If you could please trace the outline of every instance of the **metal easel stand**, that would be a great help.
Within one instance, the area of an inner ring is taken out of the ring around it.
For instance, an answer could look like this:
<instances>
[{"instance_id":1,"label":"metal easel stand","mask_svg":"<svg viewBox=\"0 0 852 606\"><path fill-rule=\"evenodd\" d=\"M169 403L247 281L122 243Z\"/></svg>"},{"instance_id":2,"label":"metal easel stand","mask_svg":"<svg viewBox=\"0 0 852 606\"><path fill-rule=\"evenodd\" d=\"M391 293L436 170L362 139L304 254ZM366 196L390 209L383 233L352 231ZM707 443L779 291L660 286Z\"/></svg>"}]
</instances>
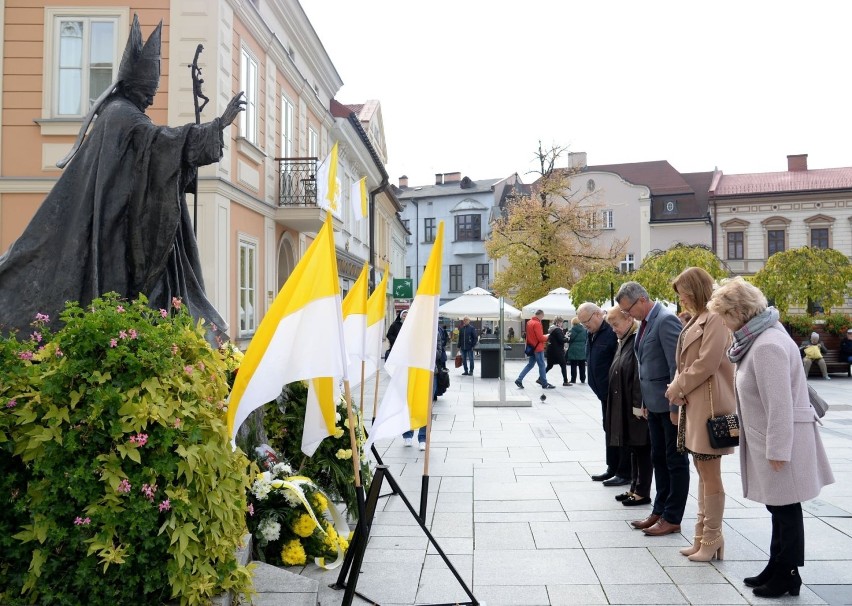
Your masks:
<instances>
[{"instance_id":1,"label":"metal easel stand","mask_svg":"<svg viewBox=\"0 0 852 606\"><path fill-rule=\"evenodd\" d=\"M371 528L382 483L386 477L393 490L402 500L429 540L470 599L469 601L434 604L426 606L480 606L480 604L459 574L407 498L386 466L381 465L377 467L367 495L365 513L360 517L351 543L344 560L336 583L330 586L335 589L345 589L342 606L351 606L355 595L375 606L379 606L377 602L356 591L359 575Z\"/></svg>"}]
</instances>

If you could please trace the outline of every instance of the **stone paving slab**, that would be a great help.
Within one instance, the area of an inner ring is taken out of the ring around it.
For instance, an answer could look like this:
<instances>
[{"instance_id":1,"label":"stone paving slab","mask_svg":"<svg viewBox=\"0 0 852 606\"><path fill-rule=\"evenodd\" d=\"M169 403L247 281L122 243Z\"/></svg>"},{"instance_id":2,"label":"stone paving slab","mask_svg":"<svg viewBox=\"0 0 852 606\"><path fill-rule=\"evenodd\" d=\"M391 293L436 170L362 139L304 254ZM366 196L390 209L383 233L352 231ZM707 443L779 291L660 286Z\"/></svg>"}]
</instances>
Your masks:
<instances>
[{"instance_id":1,"label":"stone paving slab","mask_svg":"<svg viewBox=\"0 0 852 606\"><path fill-rule=\"evenodd\" d=\"M496 381L458 377L453 370L450 391L437 401L433 413L427 522L439 543L478 599L488 606L544 606L588 604L852 604L852 411L833 406L821 431L838 482L824 490L818 500L805 505L806 565L800 571L805 584L799 597L776 600L757 598L741 580L760 571L766 563L770 532L769 515L764 506L742 497L738 456L722 458L723 479L728 495L725 516L725 561L691 562L677 551L690 542L696 508L694 471L681 533L652 538L632 529L628 521L645 517L651 507L625 508L613 499L623 488L607 488L589 478L605 468L599 403L586 385L550 390L544 403L530 384L523 393L533 400L530 408L473 408L473 395L477 390L496 391ZM381 500L375 530L364 558L358 589L384 606L398 606L467 600L463 592L398 496ZM419 509L424 452L402 446L402 438L379 442L377 448L415 507ZM344 593L327 588L338 576L307 565L301 574L319 582L319 601L324 606L339 604ZM851 379L840 378L818 386L831 405L848 402L852 389ZM523 363L509 362L505 376L516 377Z\"/></svg>"}]
</instances>

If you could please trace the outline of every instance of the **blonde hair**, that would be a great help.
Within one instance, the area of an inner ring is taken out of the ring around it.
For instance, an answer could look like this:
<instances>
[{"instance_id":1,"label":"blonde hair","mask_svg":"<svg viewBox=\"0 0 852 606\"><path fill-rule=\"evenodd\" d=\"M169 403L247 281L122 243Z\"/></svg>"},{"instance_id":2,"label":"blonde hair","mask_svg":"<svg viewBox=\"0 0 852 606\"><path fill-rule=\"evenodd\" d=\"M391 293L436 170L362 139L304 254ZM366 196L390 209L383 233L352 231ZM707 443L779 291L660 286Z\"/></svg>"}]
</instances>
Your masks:
<instances>
[{"instance_id":1,"label":"blonde hair","mask_svg":"<svg viewBox=\"0 0 852 606\"><path fill-rule=\"evenodd\" d=\"M685 295L691 298L695 308L690 311L699 314L705 310L713 292L714 281L711 275L705 269L698 267L689 267L679 274L672 282L672 286L675 292L679 295Z\"/></svg>"},{"instance_id":2,"label":"blonde hair","mask_svg":"<svg viewBox=\"0 0 852 606\"><path fill-rule=\"evenodd\" d=\"M763 293L754 285L737 276L731 279L725 280L720 287L716 289L707 305L708 310L721 316L736 320L739 324L744 325L754 317L768 308L767 300Z\"/></svg>"},{"instance_id":3,"label":"blonde hair","mask_svg":"<svg viewBox=\"0 0 852 606\"><path fill-rule=\"evenodd\" d=\"M579 324L579 320L577 316L574 316L571 320L570 322L572 326Z\"/></svg>"}]
</instances>

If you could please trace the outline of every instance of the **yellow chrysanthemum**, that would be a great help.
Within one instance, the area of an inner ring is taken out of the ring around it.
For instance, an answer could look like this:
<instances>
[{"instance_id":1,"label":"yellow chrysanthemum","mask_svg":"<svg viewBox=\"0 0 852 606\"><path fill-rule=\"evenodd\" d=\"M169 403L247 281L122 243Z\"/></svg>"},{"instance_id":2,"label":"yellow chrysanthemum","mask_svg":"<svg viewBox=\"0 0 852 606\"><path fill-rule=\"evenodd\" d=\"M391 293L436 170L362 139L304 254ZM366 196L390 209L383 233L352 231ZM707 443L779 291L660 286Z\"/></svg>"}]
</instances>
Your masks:
<instances>
[{"instance_id":1,"label":"yellow chrysanthemum","mask_svg":"<svg viewBox=\"0 0 852 606\"><path fill-rule=\"evenodd\" d=\"M306 554L304 548L299 540L294 539L285 544L282 550L281 555L282 562L287 566L300 565L304 565L306 562Z\"/></svg>"},{"instance_id":2,"label":"yellow chrysanthemum","mask_svg":"<svg viewBox=\"0 0 852 606\"><path fill-rule=\"evenodd\" d=\"M348 540L344 538L340 535L338 538L338 543L341 549L345 552L348 548L349 544Z\"/></svg>"},{"instance_id":3,"label":"yellow chrysanthemum","mask_svg":"<svg viewBox=\"0 0 852 606\"><path fill-rule=\"evenodd\" d=\"M322 494L318 493L314 493L312 498L314 506L321 512L323 512L327 509L328 505L328 501Z\"/></svg>"},{"instance_id":4,"label":"yellow chrysanthemum","mask_svg":"<svg viewBox=\"0 0 852 606\"><path fill-rule=\"evenodd\" d=\"M293 526L293 532L301 537L310 537L316 527L316 524L309 514L302 514Z\"/></svg>"},{"instance_id":5,"label":"yellow chrysanthemum","mask_svg":"<svg viewBox=\"0 0 852 606\"><path fill-rule=\"evenodd\" d=\"M344 431L344 430L336 426L334 436L335 439L339 439L343 437L345 432Z\"/></svg>"},{"instance_id":6,"label":"yellow chrysanthemum","mask_svg":"<svg viewBox=\"0 0 852 606\"><path fill-rule=\"evenodd\" d=\"M350 449L339 449L336 454L336 458L343 460L352 458L352 450Z\"/></svg>"},{"instance_id":7,"label":"yellow chrysanthemum","mask_svg":"<svg viewBox=\"0 0 852 606\"><path fill-rule=\"evenodd\" d=\"M338 535L334 527L330 524L326 522L326 534L323 540L325 546L332 552L336 552L338 543Z\"/></svg>"}]
</instances>

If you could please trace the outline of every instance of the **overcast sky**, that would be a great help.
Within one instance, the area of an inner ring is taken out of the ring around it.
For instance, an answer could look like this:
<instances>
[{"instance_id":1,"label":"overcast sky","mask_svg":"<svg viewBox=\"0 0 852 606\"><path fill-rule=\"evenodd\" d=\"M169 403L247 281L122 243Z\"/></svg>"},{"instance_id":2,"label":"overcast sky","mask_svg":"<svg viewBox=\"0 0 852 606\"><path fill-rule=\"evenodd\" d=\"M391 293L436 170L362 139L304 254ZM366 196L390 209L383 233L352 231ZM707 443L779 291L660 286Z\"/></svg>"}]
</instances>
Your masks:
<instances>
[{"instance_id":1,"label":"overcast sky","mask_svg":"<svg viewBox=\"0 0 852 606\"><path fill-rule=\"evenodd\" d=\"M852 166L852 74L850 40L852 1L750 1L440 0L300 0L344 83L336 98L346 104L377 98L381 103L388 149L387 169L393 182L406 173L412 186L433 183L435 173L459 171L474 179L499 178L518 171L526 183L534 180L531 161L539 140L588 154L589 165L666 159L682 173L718 169L731 173L786 170L786 154L809 153L809 168Z\"/></svg>"}]
</instances>

